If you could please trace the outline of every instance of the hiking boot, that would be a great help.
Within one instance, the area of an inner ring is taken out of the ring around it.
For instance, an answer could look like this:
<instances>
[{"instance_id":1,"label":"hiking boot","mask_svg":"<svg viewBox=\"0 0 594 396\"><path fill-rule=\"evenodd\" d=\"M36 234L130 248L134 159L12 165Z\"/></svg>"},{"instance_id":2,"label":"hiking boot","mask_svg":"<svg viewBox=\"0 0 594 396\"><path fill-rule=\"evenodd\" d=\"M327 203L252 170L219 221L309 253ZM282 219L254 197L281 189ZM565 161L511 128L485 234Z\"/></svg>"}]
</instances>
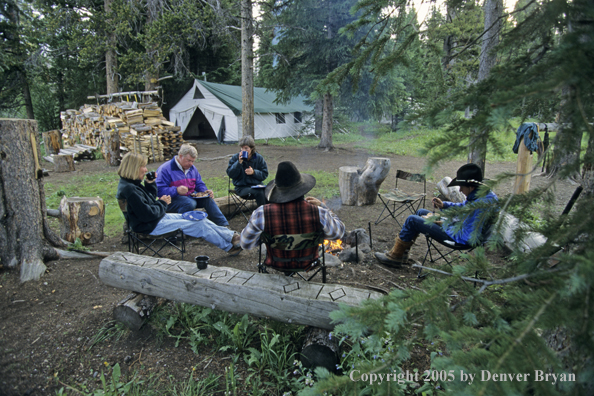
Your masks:
<instances>
[{"instance_id":1,"label":"hiking boot","mask_svg":"<svg viewBox=\"0 0 594 396\"><path fill-rule=\"evenodd\" d=\"M233 246L228 252L227 250L228 255L232 257L235 256L239 255L243 249L242 248L241 246Z\"/></svg>"},{"instance_id":2,"label":"hiking boot","mask_svg":"<svg viewBox=\"0 0 594 396\"><path fill-rule=\"evenodd\" d=\"M408 254L410 249L415 241L408 241L410 242L403 241L398 237L397 237L394 245L389 252L383 253L374 253L375 257L383 264L390 266L400 266L408 263Z\"/></svg>"}]
</instances>

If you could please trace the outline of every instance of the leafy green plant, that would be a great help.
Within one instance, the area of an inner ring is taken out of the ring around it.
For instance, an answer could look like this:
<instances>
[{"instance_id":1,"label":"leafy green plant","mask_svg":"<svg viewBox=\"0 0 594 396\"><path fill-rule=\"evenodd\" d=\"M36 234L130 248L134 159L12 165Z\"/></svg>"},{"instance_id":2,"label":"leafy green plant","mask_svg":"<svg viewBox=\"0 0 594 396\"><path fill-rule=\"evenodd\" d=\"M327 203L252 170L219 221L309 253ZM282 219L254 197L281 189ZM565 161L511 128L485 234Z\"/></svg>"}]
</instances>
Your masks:
<instances>
[{"instance_id":1,"label":"leafy green plant","mask_svg":"<svg viewBox=\"0 0 594 396\"><path fill-rule=\"evenodd\" d=\"M218 387L220 377L210 372L207 377L203 379L194 378L193 374L194 368L187 381L178 390L178 385L173 381L173 387L170 393L175 396L206 396L215 394Z\"/></svg>"},{"instance_id":2,"label":"leafy green plant","mask_svg":"<svg viewBox=\"0 0 594 396\"><path fill-rule=\"evenodd\" d=\"M73 251L88 251L89 249L85 246L82 245L82 242L80 238L76 238L74 243L73 243L70 245L68 245L67 249Z\"/></svg>"}]
</instances>

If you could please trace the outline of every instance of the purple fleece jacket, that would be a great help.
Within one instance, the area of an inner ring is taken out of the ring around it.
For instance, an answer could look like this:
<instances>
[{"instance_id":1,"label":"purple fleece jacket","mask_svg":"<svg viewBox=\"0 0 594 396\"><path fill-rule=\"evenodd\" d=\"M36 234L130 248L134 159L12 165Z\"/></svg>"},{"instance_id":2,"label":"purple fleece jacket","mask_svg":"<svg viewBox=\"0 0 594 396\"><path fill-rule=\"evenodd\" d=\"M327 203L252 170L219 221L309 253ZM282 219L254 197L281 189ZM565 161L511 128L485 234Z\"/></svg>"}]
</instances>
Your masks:
<instances>
[{"instance_id":1,"label":"purple fleece jacket","mask_svg":"<svg viewBox=\"0 0 594 396\"><path fill-rule=\"evenodd\" d=\"M157 177L156 182L158 190L158 196L169 195L173 198L178 196L177 187L181 186L185 186L188 188L187 197L194 192L203 192L207 190L207 188L195 166L193 165L186 174L180 169L174 158L160 166L157 171Z\"/></svg>"}]
</instances>

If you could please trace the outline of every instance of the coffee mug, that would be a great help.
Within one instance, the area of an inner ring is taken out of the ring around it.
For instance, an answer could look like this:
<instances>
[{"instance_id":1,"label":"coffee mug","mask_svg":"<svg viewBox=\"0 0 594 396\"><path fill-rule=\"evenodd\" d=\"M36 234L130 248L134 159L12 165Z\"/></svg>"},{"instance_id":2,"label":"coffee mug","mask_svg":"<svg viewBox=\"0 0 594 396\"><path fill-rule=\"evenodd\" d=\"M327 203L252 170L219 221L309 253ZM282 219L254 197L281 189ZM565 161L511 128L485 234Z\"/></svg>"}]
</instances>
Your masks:
<instances>
[{"instance_id":1,"label":"coffee mug","mask_svg":"<svg viewBox=\"0 0 594 396\"><path fill-rule=\"evenodd\" d=\"M243 159L247 159L248 157L248 152L246 151L241 151L241 158Z\"/></svg>"},{"instance_id":2,"label":"coffee mug","mask_svg":"<svg viewBox=\"0 0 594 396\"><path fill-rule=\"evenodd\" d=\"M156 172L154 171L149 171L151 172L146 173L146 179L151 181L155 179L156 177Z\"/></svg>"},{"instance_id":3,"label":"coffee mug","mask_svg":"<svg viewBox=\"0 0 594 396\"><path fill-rule=\"evenodd\" d=\"M209 256L203 255L199 255L201 256L196 256L195 259L197 266L198 269L201 270L206 269L208 265L209 260Z\"/></svg>"}]
</instances>

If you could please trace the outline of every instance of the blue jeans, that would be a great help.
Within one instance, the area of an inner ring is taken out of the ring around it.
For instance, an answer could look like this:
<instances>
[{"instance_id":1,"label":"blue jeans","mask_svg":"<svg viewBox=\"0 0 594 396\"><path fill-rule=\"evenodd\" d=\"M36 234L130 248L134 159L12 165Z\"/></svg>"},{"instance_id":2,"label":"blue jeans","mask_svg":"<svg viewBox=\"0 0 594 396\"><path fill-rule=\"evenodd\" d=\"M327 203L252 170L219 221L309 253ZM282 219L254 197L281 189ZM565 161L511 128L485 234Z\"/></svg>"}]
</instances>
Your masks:
<instances>
[{"instance_id":1,"label":"blue jeans","mask_svg":"<svg viewBox=\"0 0 594 396\"><path fill-rule=\"evenodd\" d=\"M149 235L160 235L180 229L187 235L198 238L201 238L225 251L231 250L232 246L231 240L235 232L224 227L218 226L209 220L205 219L198 221L183 219L181 214L166 214L159 222L154 230Z\"/></svg>"},{"instance_id":2,"label":"blue jeans","mask_svg":"<svg viewBox=\"0 0 594 396\"><path fill-rule=\"evenodd\" d=\"M259 188L255 189L247 186L243 186L239 187L235 186L234 188L237 193L240 197L244 198L250 194L254 197L258 206L265 205L267 202L265 197L264 188Z\"/></svg>"},{"instance_id":3,"label":"blue jeans","mask_svg":"<svg viewBox=\"0 0 594 396\"><path fill-rule=\"evenodd\" d=\"M440 225L433 223L426 223L426 219L421 217L432 212L426 209L420 209L415 213L417 214L408 216L399 234L400 239L405 242L409 242L416 238L420 234L430 235L433 239L441 241L451 240L451 238L443 229Z\"/></svg>"},{"instance_id":4,"label":"blue jeans","mask_svg":"<svg viewBox=\"0 0 594 396\"><path fill-rule=\"evenodd\" d=\"M175 197L172 197L171 202L167 207L167 213L184 213L199 208L204 208L208 215L208 219L217 225L222 226L228 226L229 224L227 220L220 210L219 208L212 198L202 198L196 199L192 197L184 196L179 196Z\"/></svg>"}]
</instances>

